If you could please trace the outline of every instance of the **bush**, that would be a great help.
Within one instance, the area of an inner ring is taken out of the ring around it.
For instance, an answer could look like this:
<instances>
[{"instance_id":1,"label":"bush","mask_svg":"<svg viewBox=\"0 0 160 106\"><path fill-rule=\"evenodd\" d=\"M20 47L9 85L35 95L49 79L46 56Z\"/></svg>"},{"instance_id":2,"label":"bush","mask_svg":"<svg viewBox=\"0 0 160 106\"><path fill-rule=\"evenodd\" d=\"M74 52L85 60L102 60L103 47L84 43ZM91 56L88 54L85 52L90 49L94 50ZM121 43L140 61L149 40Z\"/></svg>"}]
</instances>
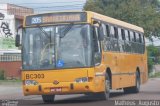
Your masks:
<instances>
[{"instance_id":1,"label":"bush","mask_svg":"<svg viewBox=\"0 0 160 106\"><path fill-rule=\"evenodd\" d=\"M4 70L0 70L0 80L4 80L5 79Z\"/></svg>"},{"instance_id":2,"label":"bush","mask_svg":"<svg viewBox=\"0 0 160 106\"><path fill-rule=\"evenodd\" d=\"M152 59L150 58L148 58L148 71L149 73L152 72L153 67L154 63Z\"/></svg>"},{"instance_id":3,"label":"bush","mask_svg":"<svg viewBox=\"0 0 160 106\"><path fill-rule=\"evenodd\" d=\"M148 57L148 68L149 72L148 70L149 73L153 71L153 65L158 64L160 63L160 61L159 56L160 52L158 48L152 45L150 45L147 47Z\"/></svg>"}]
</instances>

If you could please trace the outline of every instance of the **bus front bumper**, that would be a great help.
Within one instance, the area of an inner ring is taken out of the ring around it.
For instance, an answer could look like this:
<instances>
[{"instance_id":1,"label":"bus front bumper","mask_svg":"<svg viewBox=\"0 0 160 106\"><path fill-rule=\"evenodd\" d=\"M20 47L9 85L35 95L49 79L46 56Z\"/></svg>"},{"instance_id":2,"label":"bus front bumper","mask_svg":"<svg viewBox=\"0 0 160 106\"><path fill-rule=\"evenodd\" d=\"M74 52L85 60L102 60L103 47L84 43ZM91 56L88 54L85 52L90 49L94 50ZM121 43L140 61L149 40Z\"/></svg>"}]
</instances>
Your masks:
<instances>
[{"instance_id":1,"label":"bus front bumper","mask_svg":"<svg viewBox=\"0 0 160 106\"><path fill-rule=\"evenodd\" d=\"M54 94L58 95L63 94L74 94L78 93L76 94L83 93L96 92L94 86L93 87L93 82L76 83L74 83L76 82L60 82L60 83L56 85L52 83L41 83L37 85L23 85L24 96L25 95L47 95Z\"/></svg>"}]
</instances>

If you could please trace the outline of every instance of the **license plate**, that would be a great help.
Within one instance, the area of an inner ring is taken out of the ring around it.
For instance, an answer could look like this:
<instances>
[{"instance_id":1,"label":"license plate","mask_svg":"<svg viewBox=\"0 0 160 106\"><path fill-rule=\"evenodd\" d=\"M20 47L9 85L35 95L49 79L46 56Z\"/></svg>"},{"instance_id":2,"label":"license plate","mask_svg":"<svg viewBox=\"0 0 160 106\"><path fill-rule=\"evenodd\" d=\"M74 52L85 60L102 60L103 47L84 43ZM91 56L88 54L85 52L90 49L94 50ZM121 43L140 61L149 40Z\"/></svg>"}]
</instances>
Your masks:
<instances>
[{"instance_id":1,"label":"license plate","mask_svg":"<svg viewBox=\"0 0 160 106\"><path fill-rule=\"evenodd\" d=\"M61 92L62 90L62 88L51 88L51 90L50 88L51 92Z\"/></svg>"}]
</instances>

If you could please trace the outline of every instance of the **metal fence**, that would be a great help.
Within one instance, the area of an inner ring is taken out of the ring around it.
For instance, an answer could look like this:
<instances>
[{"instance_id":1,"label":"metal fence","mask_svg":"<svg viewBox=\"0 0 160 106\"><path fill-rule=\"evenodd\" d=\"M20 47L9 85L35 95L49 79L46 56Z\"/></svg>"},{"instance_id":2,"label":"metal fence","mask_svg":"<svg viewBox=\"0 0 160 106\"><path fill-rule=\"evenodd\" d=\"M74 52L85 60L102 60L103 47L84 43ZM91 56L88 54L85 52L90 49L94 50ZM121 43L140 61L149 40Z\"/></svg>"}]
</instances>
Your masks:
<instances>
[{"instance_id":1,"label":"metal fence","mask_svg":"<svg viewBox=\"0 0 160 106\"><path fill-rule=\"evenodd\" d=\"M17 61L21 61L21 54L8 54L6 55L0 55L0 62L8 62Z\"/></svg>"}]
</instances>

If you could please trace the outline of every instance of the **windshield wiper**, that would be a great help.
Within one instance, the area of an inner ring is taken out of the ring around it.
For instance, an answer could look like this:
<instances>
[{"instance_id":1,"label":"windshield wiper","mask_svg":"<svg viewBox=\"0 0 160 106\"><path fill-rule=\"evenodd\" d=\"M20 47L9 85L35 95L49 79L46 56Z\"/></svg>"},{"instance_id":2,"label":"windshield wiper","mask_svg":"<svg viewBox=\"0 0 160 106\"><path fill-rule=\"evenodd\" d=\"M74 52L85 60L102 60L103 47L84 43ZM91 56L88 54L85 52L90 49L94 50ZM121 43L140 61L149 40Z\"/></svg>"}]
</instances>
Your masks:
<instances>
[{"instance_id":1,"label":"windshield wiper","mask_svg":"<svg viewBox=\"0 0 160 106\"><path fill-rule=\"evenodd\" d=\"M71 24L67 25L65 29L63 30L62 31L60 38L63 38L70 30L71 28L72 30L73 24L72 22Z\"/></svg>"},{"instance_id":2,"label":"windshield wiper","mask_svg":"<svg viewBox=\"0 0 160 106\"><path fill-rule=\"evenodd\" d=\"M45 33L43 34L49 38L50 38L50 36L43 28L38 26L38 27L42 33Z\"/></svg>"}]
</instances>

